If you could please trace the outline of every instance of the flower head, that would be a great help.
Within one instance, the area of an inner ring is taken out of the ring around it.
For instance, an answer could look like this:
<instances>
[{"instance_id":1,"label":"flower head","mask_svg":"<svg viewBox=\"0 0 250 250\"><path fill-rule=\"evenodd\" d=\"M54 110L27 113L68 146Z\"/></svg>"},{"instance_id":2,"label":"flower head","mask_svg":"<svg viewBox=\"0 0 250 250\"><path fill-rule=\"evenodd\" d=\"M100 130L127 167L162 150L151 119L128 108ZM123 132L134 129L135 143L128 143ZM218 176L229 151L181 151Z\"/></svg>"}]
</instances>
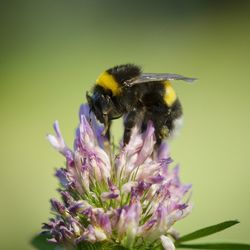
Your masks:
<instances>
[{"instance_id":1,"label":"flower head","mask_svg":"<svg viewBox=\"0 0 250 250\"><path fill-rule=\"evenodd\" d=\"M168 144L162 143L159 148L155 146L154 128L152 122L148 123L146 131L141 134L137 126L133 129L130 142L116 151L112 151L109 142L106 137L102 136L103 126L99 124L86 105L82 105L80 109L80 122L76 132L74 150L70 150L66 145L61 134L58 122L54 124L56 136L48 135L48 139L52 146L60 152L66 159L66 168L59 168L55 174L61 184L60 192L63 203L52 198L51 202L52 208L56 216L43 226L44 233L48 235L50 242L66 246L75 247L82 244L94 244L100 242L111 245L109 249L119 245L129 249L139 249L148 246L153 247L160 244L166 249L174 249L174 245L168 236L172 236L174 223L184 217L190 212L192 207L185 196L191 185L184 185L180 182L178 174L179 168L175 167L171 170L169 166L172 160L169 156Z\"/></svg>"}]
</instances>

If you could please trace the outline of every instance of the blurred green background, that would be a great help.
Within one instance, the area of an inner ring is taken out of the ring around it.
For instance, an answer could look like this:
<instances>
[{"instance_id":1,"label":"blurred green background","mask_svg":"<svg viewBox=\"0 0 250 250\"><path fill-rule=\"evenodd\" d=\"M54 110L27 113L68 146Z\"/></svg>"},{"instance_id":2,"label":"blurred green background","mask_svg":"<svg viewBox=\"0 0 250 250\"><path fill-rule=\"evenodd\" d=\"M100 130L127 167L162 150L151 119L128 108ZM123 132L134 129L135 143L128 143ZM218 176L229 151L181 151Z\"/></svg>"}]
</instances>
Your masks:
<instances>
[{"instance_id":1,"label":"blurred green background","mask_svg":"<svg viewBox=\"0 0 250 250\"><path fill-rule=\"evenodd\" d=\"M63 133L68 145L73 145L74 131L78 122L78 109L80 104L85 101L85 92L90 89L98 75L106 69L117 64L130 62L142 65L145 72L170 72L200 78L196 85L187 85L179 82L174 85L183 104L185 115L185 124L180 136L171 143L173 159L181 165L182 182L193 184L193 194L192 199L195 206L192 214L184 220L176 224L176 228L183 234L205 226L229 219L239 219L242 223L229 230L208 238L207 241L233 241L250 242L250 193L250 118L249 114L250 102L250 82L249 78L250 64L250 8L249 1L143 1L98 0L66 1L62 0L40 1L1 1L0 6L1 33L0 82L0 111L1 165L0 184L1 200L0 211L1 231L0 249L29 250L34 249L30 244L31 237L39 232L41 223L46 222L49 216L49 198L56 196L57 181L53 176L55 168L63 165L63 158L51 148L45 138L46 132L52 132L52 122L58 118ZM119 121L115 126L115 134L118 139L122 133Z\"/></svg>"}]
</instances>

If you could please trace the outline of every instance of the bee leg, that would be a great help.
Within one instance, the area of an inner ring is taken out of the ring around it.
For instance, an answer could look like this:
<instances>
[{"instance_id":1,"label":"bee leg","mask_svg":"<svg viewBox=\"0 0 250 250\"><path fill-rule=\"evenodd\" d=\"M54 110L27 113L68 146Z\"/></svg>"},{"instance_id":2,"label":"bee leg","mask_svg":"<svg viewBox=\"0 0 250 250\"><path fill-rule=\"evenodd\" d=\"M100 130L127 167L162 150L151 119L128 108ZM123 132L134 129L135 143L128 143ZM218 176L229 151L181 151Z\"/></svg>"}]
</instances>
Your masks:
<instances>
[{"instance_id":1,"label":"bee leg","mask_svg":"<svg viewBox=\"0 0 250 250\"><path fill-rule=\"evenodd\" d=\"M135 119L136 117L136 113L137 112L133 111L129 113L128 114L125 119L124 122L124 130L123 141L124 145L128 144L131 136L132 129L135 125L136 123Z\"/></svg>"},{"instance_id":2,"label":"bee leg","mask_svg":"<svg viewBox=\"0 0 250 250\"><path fill-rule=\"evenodd\" d=\"M169 131L168 127L164 125L164 121L162 115L155 113L155 117L152 119L155 130L155 136L156 140L155 149L159 148L162 142L162 140L166 138L169 132Z\"/></svg>"},{"instance_id":3,"label":"bee leg","mask_svg":"<svg viewBox=\"0 0 250 250\"><path fill-rule=\"evenodd\" d=\"M106 136L108 140L109 142L110 140L110 132L111 126L111 122L110 120L106 130Z\"/></svg>"},{"instance_id":4,"label":"bee leg","mask_svg":"<svg viewBox=\"0 0 250 250\"><path fill-rule=\"evenodd\" d=\"M162 138L158 137L156 137L156 142L155 147L158 149L162 142Z\"/></svg>"},{"instance_id":5,"label":"bee leg","mask_svg":"<svg viewBox=\"0 0 250 250\"><path fill-rule=\"evenodd\" d=\"M162 137L160 131L160 129L157 125L157 123L153 122L155 129L155 136L156 140L155 149L157 150L161 144L162 142Z\"/></svg>"},{"instance_id":6,"label":"bee leg","mask_svg":"<svg viewBox=\"0 0 250 250\"><path fill-rule=\"evenodd\" d=\"M143 112L141 110L135 109L131 111L127 114L127 115L124 120L124 132L123 141L124 145L128 144L131 136L133 126L134 128L136 124L140 124L143 118Z\"/></svg>"},{"instance_id":7,"label":"bee leg","mask_svg":"<svg viewBox=\"0 0 250 250\"><path fill-rule=\"evenodd\" d=\"M109 153L110 157L111 155L111 142L112 144L111 140L111 136L110 132L111 126L111 121L109 121L108 127L107 127L105 136L107 139L108 140L104 140L104 147L105 151Z\"/></svg>"},{"instance_id":8,"label":"bee leg","mask_svg":"<svg viewBox=\"0 0 250 250\"><path fill-rule=\"evenodd\" d=\"M105 115L103 116L104 122L104 130L102 131L102 135L105 136L110 128L110 122L107 115Z\"/></svg>"}]
</instances>

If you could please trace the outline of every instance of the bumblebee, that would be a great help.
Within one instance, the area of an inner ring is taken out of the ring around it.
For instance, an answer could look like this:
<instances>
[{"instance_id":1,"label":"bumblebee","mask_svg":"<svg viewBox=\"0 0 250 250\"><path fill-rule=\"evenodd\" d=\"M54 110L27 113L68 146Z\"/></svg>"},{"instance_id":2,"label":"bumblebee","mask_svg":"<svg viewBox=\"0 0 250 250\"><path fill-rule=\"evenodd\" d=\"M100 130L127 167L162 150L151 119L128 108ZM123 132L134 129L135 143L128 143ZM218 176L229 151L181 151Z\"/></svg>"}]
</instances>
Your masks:
<instances>
[{"instance_id":1,"label":"bumblebee","mask_svg":"<svg viewBox=\"0 0 250 250\"><path fill-rule=\"evenodd\" d=\"M132 64L124 64L108 69L99 76L92 90L91 96L87 91L86 97L91 110L100 122L104 124L103 135L110 136L110 131L111 121L124 116L124 130L123 141L125 146L129 142L132 128L136 125L140 126L142 131L146 130L147 123L150 119L154 124L156 141L159 146L162 140L168 138L175 130L182 116L182 106L169 80L182 80L188 82L192 82L196 78L190 78L175 74L161 73L143 73L140 67Z\"/></svg>"}]
</instances>

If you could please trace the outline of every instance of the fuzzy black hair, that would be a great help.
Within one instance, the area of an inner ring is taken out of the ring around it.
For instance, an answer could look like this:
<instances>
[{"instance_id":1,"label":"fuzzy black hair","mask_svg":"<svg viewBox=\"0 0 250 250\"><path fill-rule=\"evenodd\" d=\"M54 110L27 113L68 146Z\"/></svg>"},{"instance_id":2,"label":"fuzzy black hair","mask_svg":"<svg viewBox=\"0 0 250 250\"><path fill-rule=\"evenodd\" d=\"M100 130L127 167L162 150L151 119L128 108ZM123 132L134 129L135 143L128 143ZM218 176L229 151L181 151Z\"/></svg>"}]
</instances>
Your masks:
<instances>
[{"instance_id":1,"label":"fuzzy black hair","mask_svg":"<svg viewBox=\"0 0 250 250\"><path fill-rule=\"evenodd\" d=\"M114 67L107 70L108 73L112 75L119 84L124 84L122 83L133 78L138 77L141 73L141 69L139 66L132 64L126 64L122 65L119 65Z\"/></svg>"}]
</instances>

